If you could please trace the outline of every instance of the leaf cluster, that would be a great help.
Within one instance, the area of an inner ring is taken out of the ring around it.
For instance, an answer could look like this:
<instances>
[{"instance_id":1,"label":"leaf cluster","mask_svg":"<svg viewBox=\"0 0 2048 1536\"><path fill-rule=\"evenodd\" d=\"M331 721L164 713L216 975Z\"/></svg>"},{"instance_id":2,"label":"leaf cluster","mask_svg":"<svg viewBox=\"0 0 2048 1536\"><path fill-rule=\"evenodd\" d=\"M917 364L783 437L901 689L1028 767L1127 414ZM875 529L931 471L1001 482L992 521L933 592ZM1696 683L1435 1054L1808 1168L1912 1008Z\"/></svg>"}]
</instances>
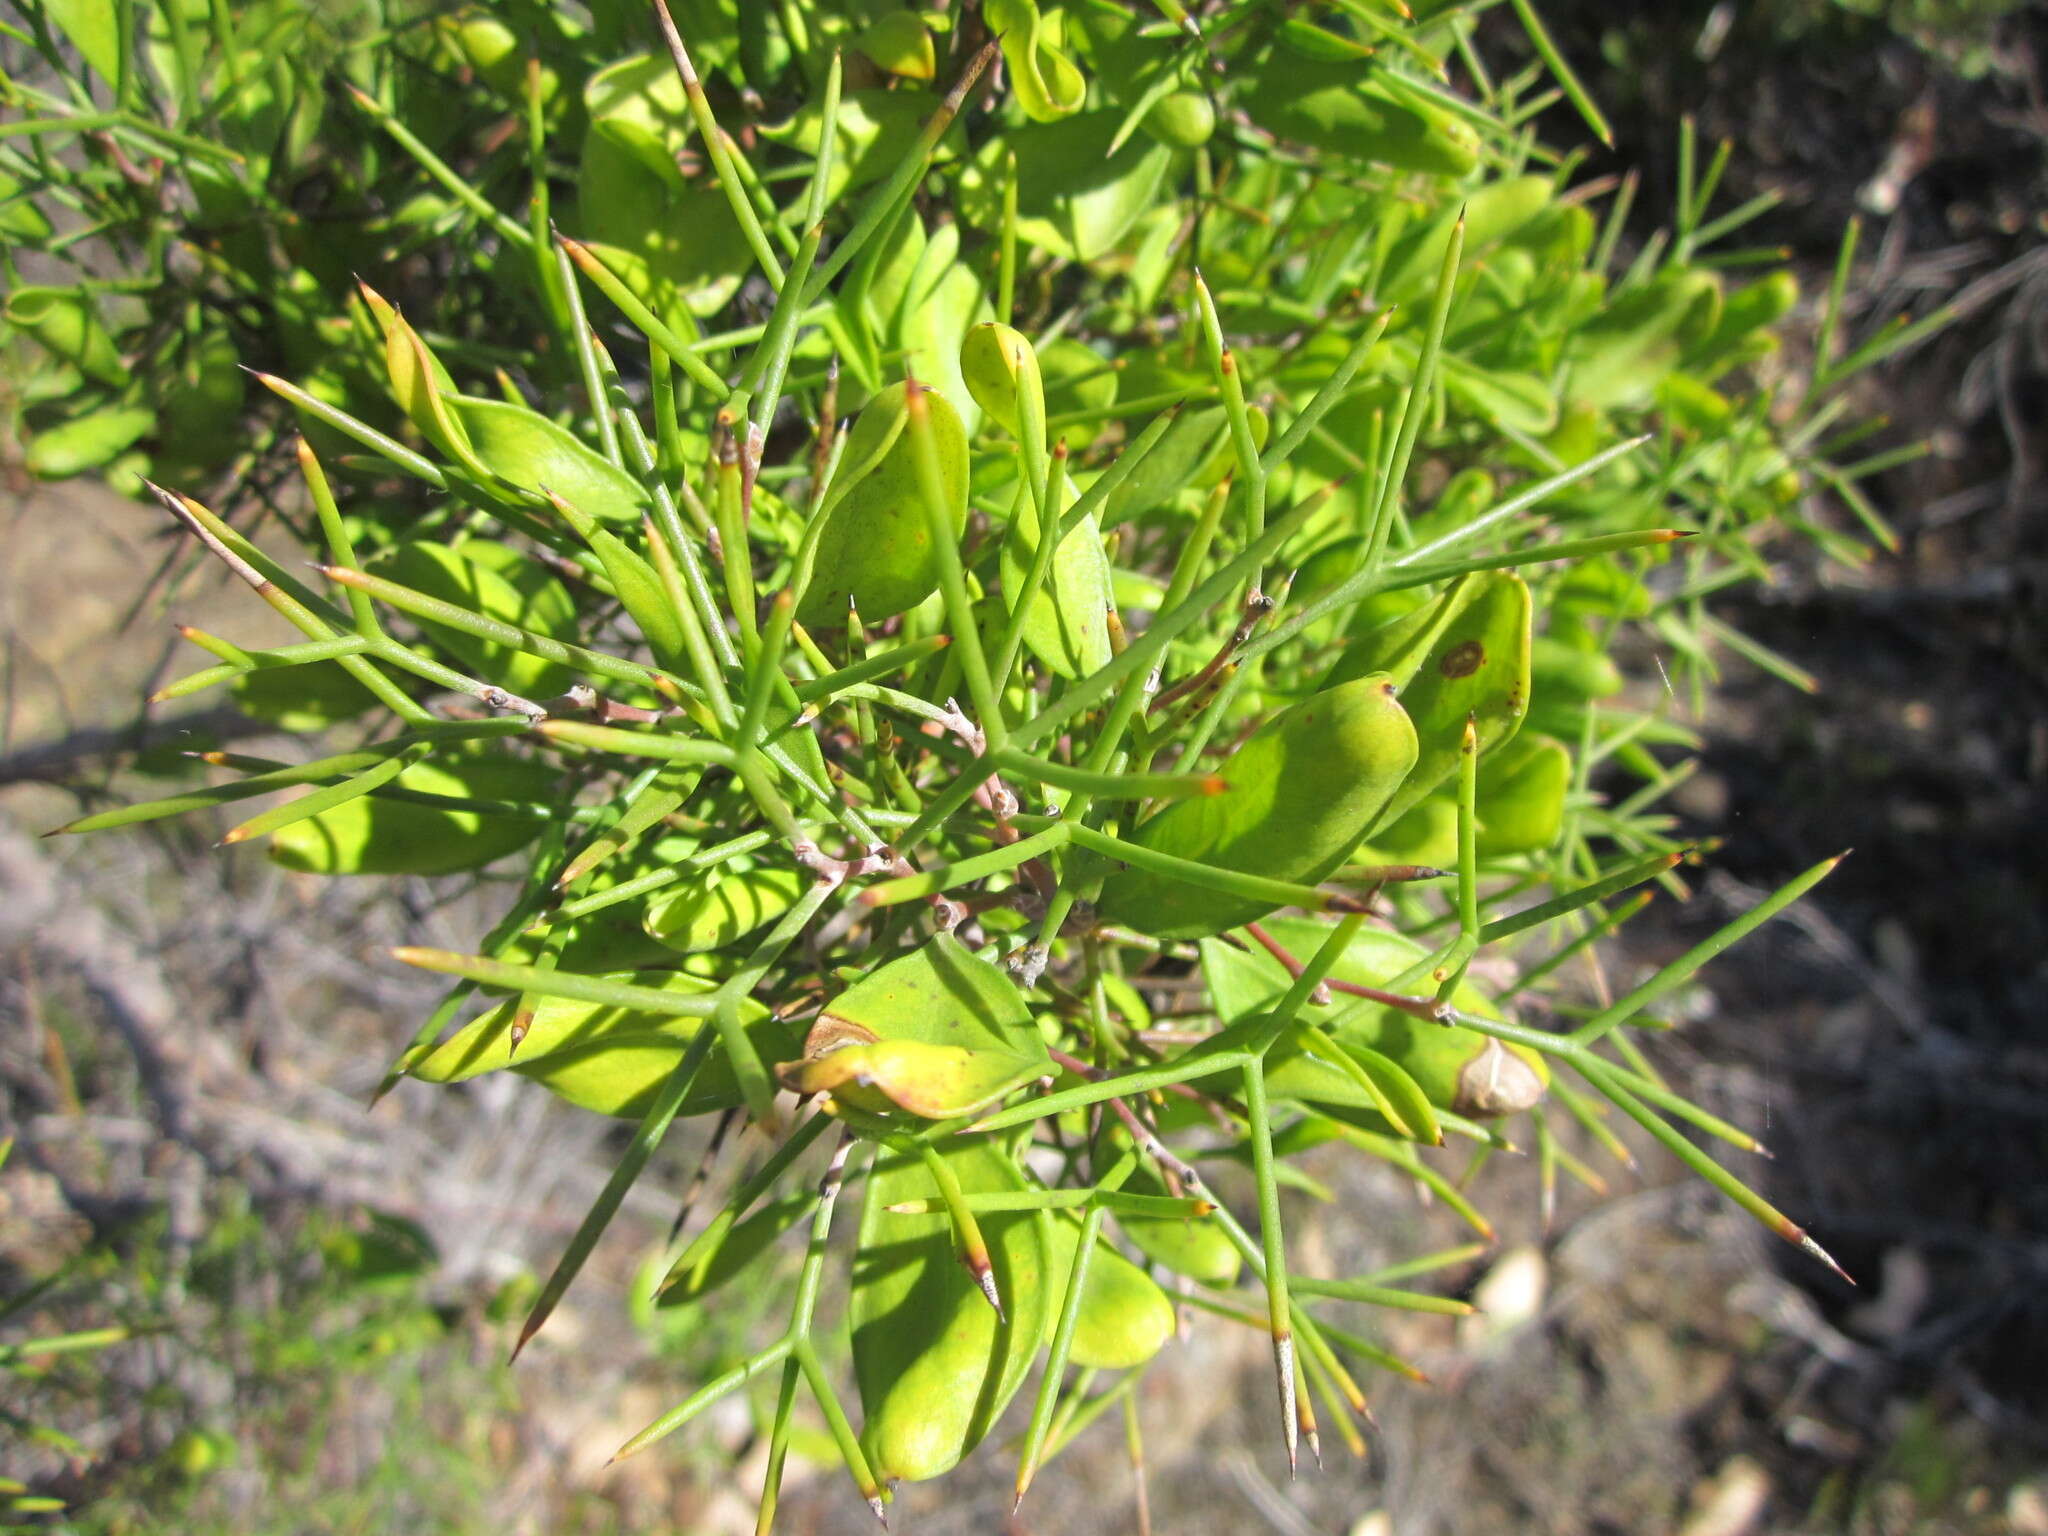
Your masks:
<instances>
[{"instance_id":1,"label":"leaf cluster","mask_svg":"<svg viewBox=\"0 0 2048 1536\"><path fill-rule=\"evenodd\" d=\"M412 236L295 265L320 344L257 378L296 415L302 493L259 538L191 493L150 487L170 516L305 637L265 650L187 629L212 660L159 697L228 686L245 709L342 738L305 763L212 754L234 777L72 823L93 831L300 789L225 832L315 876L469 873L502 892L501 920L467 952L399 951L454 981L387 1079L452 1083L503 1070L636 1126L622 1161L526 1321L539 1328L680 1115L744 1124L731 1192L665 1265L663 1303L698 1307L790 1239L788 1325L633 1440L635 1450L756 1379L775 1381L765 1529L802 1388L878 1514L894 1480L943 1474L1040 1373L1017 1481L1119 1403L1173 1329L1168 1279L1197 1307L1269 1333L1288 1456L1323 1405L1355 1446L1365 1369L1411 1370L1351 1326L1350 1306L1460 1307L1393 1284L1469 1253L1353 1279L1291 1274L1279 1190L1319 1144L1393 1163L1491 1237L1436 1150L1534 1148L1545 1203L1559 1171L1600 1186L1553 1130L1562 1115L1626 1160L1614 1123L1633 1122L1785 1238L1819 1248L1686 1134L1758 1146L1665 1085L1634 1039L1705 963L1826 875L1824 861L1622 997L1587 1005L1560 978L1692 857L1659 805L1690 771L1695 714L1727 654L1812 682L1712 611L1792 531L1857 560L1866 547L1819 511L1827 489L1882 543L1837 385L1918 333L1892 330L1836 355L1850 238L1803 389L1765 383L1797 287L1768 254L1726 246L1761 206L1711 213L1725 157L1687 153L1672 226L1623 259L1632 183L1584 179L1526 125L1561 96L1602 136L1600 113L1522 3L1538 66L1497 81L1474 50L1472 8L1006 1L931 13L883 3L690 4L401 20L336 54L340 93L301 134L275 130L267 197L295 163L361 175L366 240L424 198ZM192 133L247 160L219 111L195 117L161 51L99 39L54 5L45 14L92 67L72 84L118 101L119 134ZM89 402L104 331L15 323ZM290 220L251 203L241 277L268 275ZM473 259L496 299L386 293ZM843 1306L862 1427L842 1405L831 1320ZM317 581L269 549L274 531L316 551ZM89 319L103 296L87 282L53 292ZM832 1221L850 1180L862 1206L851 1240ZM82 184L48 157L6 168ZM1253 1203L1223 1198L1248 1164Z\"/></svg>"}]
</instances>

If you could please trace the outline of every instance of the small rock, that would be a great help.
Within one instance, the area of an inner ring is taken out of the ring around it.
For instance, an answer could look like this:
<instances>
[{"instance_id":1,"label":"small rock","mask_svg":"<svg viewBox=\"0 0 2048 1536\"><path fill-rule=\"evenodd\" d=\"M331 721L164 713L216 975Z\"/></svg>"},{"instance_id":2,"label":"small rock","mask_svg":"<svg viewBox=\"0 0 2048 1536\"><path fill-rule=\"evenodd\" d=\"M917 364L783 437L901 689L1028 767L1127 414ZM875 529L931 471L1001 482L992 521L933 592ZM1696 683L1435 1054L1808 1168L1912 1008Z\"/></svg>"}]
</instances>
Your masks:
<instances>
[{"instance_id":1,"label":"small rock","mask_svg":"<svg viewBox=\"0 0 2048 1536\"><path fill-rule=\"evenodd\" d=\"M1540 1249L1533 1245L1521 1245L1502 1252L1470 1298L1479 1312L1458 1321L1458 1345L1465 1350L1481 1350L1541 1315L1548 1286L1548 1262Z\"/></svg>"},{"instance_id":2,"label":"small rock","mask_svg":"<svg viewBox=\"0 0 2048 1536\"><path fill-rule=\"evenodd\" d=\"M1694 1487L1680 1536L1743 1536L1755 1528L1771 1495L1772 1481L1764 1468L1750 1457L1738 1455L1727 1461L1717 1473Z\"/></svg>"},{"instance_id":3,"label":"small rock","mask_svg":"<svg viewBox=\"0 0 2048 1536\"><path fill-rule=\"evenodd\" d=\"M2048 1536L2048 1479L2038 1479L2014 1487L2008 1495L2005 1506L2005 1518L2013 1536Z\"/></svg>"}]
</instances>

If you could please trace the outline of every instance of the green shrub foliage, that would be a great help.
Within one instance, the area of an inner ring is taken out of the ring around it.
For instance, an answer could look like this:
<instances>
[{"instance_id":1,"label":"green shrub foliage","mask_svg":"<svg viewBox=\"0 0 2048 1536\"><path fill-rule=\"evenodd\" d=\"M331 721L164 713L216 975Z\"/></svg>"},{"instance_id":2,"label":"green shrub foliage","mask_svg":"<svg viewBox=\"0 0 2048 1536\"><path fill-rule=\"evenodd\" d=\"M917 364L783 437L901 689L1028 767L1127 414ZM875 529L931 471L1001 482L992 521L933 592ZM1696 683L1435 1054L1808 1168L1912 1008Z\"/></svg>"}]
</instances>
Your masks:
<instances>
[{"instance_id":1,"label":"green shrub foliage","mask_svg":"<svg viewBox=\"0 0 2048 1536\"><path fill-rule=\"evenodd\" d=\"M1459 1307L1422 1292L1291 1272L1279 1189L1322 1143L1400 1168L1491 1235L1444 1170L1512 1144L1583 1177L1545 1118L1641 1127L1786 1239L1812 1241L1688 1138L1756 1145L1662 1084L1631 1038L1705 961L1822 878L1823 862L1612 1003L1584 1007L1563 966L1687 862L1660 801L1688 772L1698 709L1728 656L1808 680L1712 611L1792 531L1860 559L1829 505L1864 516L1835 386L1912 333L1841 346L1840 285L1820 303L1820 360L1801 381L1774 362L1798 289L1768 256L1727 247L1754 208L1713 214L1721 158L1692 162L1668 230L1625 245L1632 182L1586 178L1528 126L1555 99L1606 129L1523 4L1540 67L1495 80L1475 51L1473 7L998 0L922 12L884 0L671 0L673 31L635 3L443 9L45 2L13 44L0 199L9 246L10 404L30 471L131 478L304 637L263 651L188 629L209 660L160 699L225 687L246 711L325 740L293 764L216 753L222 780L74 823L77 832L235 806L227 834L312 877L469 874L502 914L465 952L398 951L451 983L387 1080L451 1084L503 1070L636 1130L526 1324L539 1328L679 1115L744 1119L731 1193L664 1258L663 1306L713 1306L727 1281L787 1285L788 1325L631 1442L638 1449L754 1379L773 1392L766 1526L798 1396L812 1398L862 1497L948 1471L1019 1401L1021 1493L1038 1466L1129 1387L1173 1332L1169 1296L1271 1333L1285 1449L1323 1423L1355 1444L1367 1371L1406 1368L1357 1331L1359 1305Z\"/></svg>"}]
</instances>

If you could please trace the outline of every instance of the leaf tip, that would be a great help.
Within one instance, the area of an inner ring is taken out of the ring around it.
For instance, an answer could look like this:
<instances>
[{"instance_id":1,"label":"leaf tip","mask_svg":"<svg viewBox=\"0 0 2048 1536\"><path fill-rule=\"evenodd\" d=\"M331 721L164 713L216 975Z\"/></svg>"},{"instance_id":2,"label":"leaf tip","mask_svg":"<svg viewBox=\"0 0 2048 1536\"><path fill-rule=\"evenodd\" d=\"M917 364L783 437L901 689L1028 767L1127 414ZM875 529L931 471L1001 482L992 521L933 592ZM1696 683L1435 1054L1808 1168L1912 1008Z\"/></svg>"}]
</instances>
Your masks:
<instances>
[{"instance_id":1,"label":"leaf tip","mask_svg":"<svg viewBox=\"0 0 2048 1536\"><path fill-rule=\"evenodd\" d=\"M1298 1454L1297 1439L1299 1423L1294 1370L1294 1342L1290 1331L1276 1331L1273 1336L1274 1358L1281 1405L1283 1432L1291 1478L1296 1474Z\"/></svg>"},{"instance_id":2,"label":"leaf tip","mask_svg":"<svg viewBox=\"0 0 2048 1536\"><path fill-rule=\"evenodd\" d=\"M1825 1249L1803 1229L1789 1224L1788 1229L1781 1234L1790 1239L1806 1253L1820 1262L1846 1283L1853 1287L1858 1284Z\"/></svg>"}]
</instances>

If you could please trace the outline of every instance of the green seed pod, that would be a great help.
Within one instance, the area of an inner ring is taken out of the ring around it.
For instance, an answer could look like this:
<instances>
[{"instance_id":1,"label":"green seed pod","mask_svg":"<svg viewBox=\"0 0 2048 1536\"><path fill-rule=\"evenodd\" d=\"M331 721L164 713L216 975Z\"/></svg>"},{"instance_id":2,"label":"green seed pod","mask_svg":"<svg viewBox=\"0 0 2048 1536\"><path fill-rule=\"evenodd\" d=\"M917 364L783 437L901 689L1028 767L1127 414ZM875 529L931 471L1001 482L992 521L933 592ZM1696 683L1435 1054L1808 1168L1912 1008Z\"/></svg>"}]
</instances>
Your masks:
<instances>
[{"instance_id":1,"label":"green seed pod","mask_svg":"<svg viewBox=\"0 0 2048 1536\"><path fill-rule=\"evenodd\" d=\"M1176 1330L1173 1304L1153 1280L1098 1236L1080 1301L1080 1307L1069 1349L1069 1362L1079 1367L1118 1370L1133 1368L1152 1358ZM1056 1327L1079 1244L1082 1223L1068 1212L1054 1212L1048 1226L1048 1280L1051 1303L1045 1310L1048 1341Z\"/></svg>"},{"instance_id":2,"label":"green seed pod","mask_svg":"<svg viewBox=\"0 0 2048 1536\"><path fill-rule=\"evenodd\" d=\"M1465 1027L1420 1020L1400 1010L1338 994L1329 1005L1305 1004L1298 1017L1310 1023L1327 1023L1337 1046L1377 1053L1406 1073L1432 1105L1474 1118L1494 1118L1528 1108L1541 1098L1549 1081L1548 1065L1539 1053L1503 1043ZM1246 951L1214 938L1201 944L1203 975L1218 1014L1227 1024L1272 1009L1292 979L1279 961L1263 950ZM1274 1095L1378 1116L1378 1102L1343 1072L1305 1056L1284 1057L1269 1070L1269 1089ZM1406 937L1385 930L1361 928L1329 974L1333 980L1380 988L1430 953ZM1328 936L1328 924L1311 918L1276 918L1264 926L1271 937L1298 957L1312 956ZM1478 1017L1498 1020L1502 1015L1469 978L1452 993L1452 1006ZM1415 989L1425 991L1435 984L1426 977Z\"/></svg>"},{"instance_id":3,"label":"green seed pod","mask_svg":"<svg viewBox=\"0 0 2048 1536\"><path fill-rule=\"evenodd\" d=\"M938 589L939 564L917 477L915 445L907 435L906 385L898 383L881 390L863 409L850 434L827 506L822 511L812 576L798 607L797 620L812 628L842 629L851 602L865 621L877 621L912 609ZM958 413L943 396L927 389L925 396L938 449L941 481L949 521L956 538L965 528L968 478L967 438Z\"/></svg>"},{"instance_id":4,"label":"green seed pod","mask_svg":"<svg viewBox=\"0 0 2048 1536\"><path fill-rule=\"evenodd\" d=\"M269 840L269 857L286 868L315 874L441 874L480 867L531 842L543 828L540 820L525 816L505 816L365 796L279 829ZM445 757L410 767L395 780L395 788L476 800L534 801L552 799L557 775L547 764L495 754Z\"/></svg>"},{"instance_id":5,"label":"green seed pod","mask_svg":"<svg viewBox=\"0 0 2048 1536\"><path fill-rule=\"evenodd\" d=\"M755 931L786 911L800 893L804 880L798 870L785 866L772 866L735 873L712 871L700 886L672 893L665 892L648 904L642 921L647 934L668 948L687 954L720 949Z\"/></svg>"},{"instance_id":6,"label":"green seed pod","mask_svg":"<svg viewBox=\"0 0 2048 1536\"><path fill-rule=\"evenodd\" d=\"M1259 730L1224 766L1225 794L1176 801L1138 828L1132 838L1144 848L1233 870L1301 883L1316 883L1343 862L1382 813L1417 761L1417 733L1396 698L1392 679L1377 674L1329 688L1294 706ZM1106 882L1099 907L1101 917L1160 938L1199 938L1254 920L1273 909L1269 904L1223 894L1132 868Z\"/></svg>"},{"instance_id":7,"label":"green seed pod","mask_svg":"<svg viewBox=\"0 0 2048 1536\"><path fill-rule=\"evenodd\" d=\"M506 1068L536 1081L569 1102L601 1114L634 1118L644 1113L701 1028L712 1028L710 1021L545 996L539 999L524 1036L515 1041L513 1033L519 1000L511 999L487 1011L441 1044L420 1048L405 1059L403 1071L426 1082L454 1083ZM714 1051L699 1070L678 1113L691 1116L731 1108L742 1100L726 1055ZM743 1005L742 1025L760 1053L782 1053L793 1047L793 1029L756 1002ZM610 979L691 996L709 992L715 983L680 971L627 973Z\"/></svg>"},{"instance_id":8,"label":"green seed pod","mask_svg":"<svg viewBox=\"0 0 2048 1536\"><path fill-rule=\"evenodd\" d=\"M1045 414L1043 382L1037 356L1028 338L1010 326L996 322L986 322L970 328L960 348L960 370L970 394L983 410L1015 437L1023 432L1021 398L1027 394L1036 400L1039 420Z\"/></svg>"},{"instance_id":9,"label":"green seed pod","mask_svg":"<svg viewBox=\"0 0 2048 1536\"><path fill-rule=\"evenodd\" d=\"M1008 1317L1000 1317L957 1257L947 1214L892 1214L889 1205L939 1199L937 1184L918 1156L885 1152L868 1177L848 1308L854 1366L865 1418L861 1439L878 1478L920 1481L946 1473L983 1438L1023 1383L1043 1337L1048 1313L1057 1302L1048 1255L1046 1212L985 1213L978 1220ZM964 1194L1021 1192L1027 1186L1019 1169L991 1143L954 1140L941 1152Z\"/></svg>"},{"instance_id":10,"label":"green seed pod","mask_svg":"<svg viewBox=\"0 0 2048 1536\"><path fill-rule=\"evenodd\" d=\"M1216 123L1215 109L1207 94L1198 90L1176 90L1163 97L1149 110L1141 121L1143 130L1162 143L1175 148L1190 149L1200 147L1212 137Z\"/></svg>"},{"instance_id":11,"label":"green seed pod","mask_svg":"<svg viewBox=\"0 0 2048 1536\"><path fill-rule=\"evenodd\" d=\"M218 1431L188 1429L177 1436L163 1454L161 1464L183 1480L196 1481L233 1462L240 1448L233 1437Z\"/></svg>"},{"instance_id":12,"label":"green seed pod","mask_svg":"<svg viewBox=\"0 0 2048 1536\"><path fill-rule=\"evenodd\" d=\"M33 475L48 480L63 479L95 469L109 463L153 428L157 415L145 406L112 406L93 411L38 433L29 440L24 453L24 464Z\"/></svg>"}]
</instances>

